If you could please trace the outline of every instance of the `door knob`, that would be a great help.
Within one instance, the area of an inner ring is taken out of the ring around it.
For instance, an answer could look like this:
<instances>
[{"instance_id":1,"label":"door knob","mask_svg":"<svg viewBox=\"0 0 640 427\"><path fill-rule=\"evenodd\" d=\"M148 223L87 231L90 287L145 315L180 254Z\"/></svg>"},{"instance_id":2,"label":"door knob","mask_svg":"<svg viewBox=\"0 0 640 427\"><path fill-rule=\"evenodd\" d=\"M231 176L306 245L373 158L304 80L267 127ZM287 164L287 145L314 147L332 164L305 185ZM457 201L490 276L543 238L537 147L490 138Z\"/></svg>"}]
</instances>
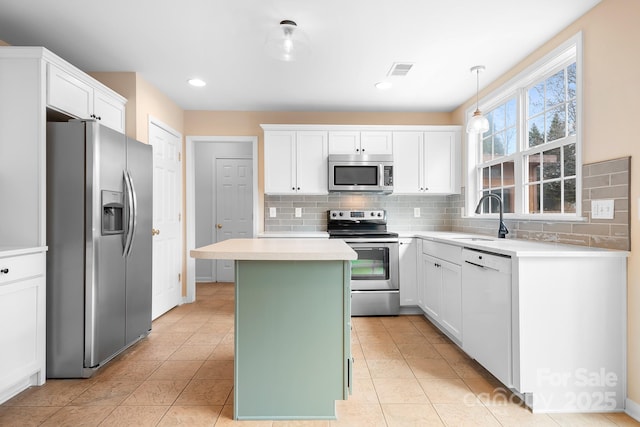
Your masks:
<instances>
[{"instance_id":1,"label":"door knob","mask_svg":"<svg viewBox=\"0 0 640 427\"><path fill-rule=\"evenodd\" d=\"M221 229L223 227L222 224L219 223L216 225L218 229Z\"/></svg>"},{"instance_id":2,"label":"door knob","mask_svg":"<svg viewBox=\"0 0 640 427\"><path fill-rule=\"evenodd\" d=\"M152 229L152 236L158 235L160 234L160 230L153 228Z\"/></svg>"}]
</instances>

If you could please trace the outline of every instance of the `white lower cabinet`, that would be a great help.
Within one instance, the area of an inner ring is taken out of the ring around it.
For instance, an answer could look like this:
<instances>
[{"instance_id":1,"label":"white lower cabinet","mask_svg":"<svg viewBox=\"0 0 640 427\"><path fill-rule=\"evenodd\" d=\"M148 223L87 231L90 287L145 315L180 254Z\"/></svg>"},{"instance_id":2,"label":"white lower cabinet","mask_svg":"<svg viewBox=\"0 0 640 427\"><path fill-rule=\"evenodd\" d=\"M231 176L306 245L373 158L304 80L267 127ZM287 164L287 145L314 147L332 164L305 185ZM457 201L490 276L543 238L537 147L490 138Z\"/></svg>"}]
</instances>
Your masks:
<instances>
[{"instance_id":1,"label":"white lower cabinet","mask_svg":"<svg viewBox=\"0 0 640 427\"><path fill-rule=\"evenodd\" d=\"M0 326L0 385L0 404L30 386L45 384L45 357L46 333L45 310L46 301L45 288L45 252L40 248L35 248L33 253L27 250L19 251L0 252Z\"/></svg>"},{"instance_id":2,"label":"white lower cabinet","mask_svg":"<svg viewBox=\"0 0 640 427\"><path fill-rule=\"evenodd\" d=\"M626 399L626 352L627 318L626 314L627 262L625 252L556 246L528 242L517 252L492 251L484 247L465 247L425 238L417 238L418 264L417 302L427 318L468 354L517 395L534 412L614 412L624 410ZM476 259L470 258L469 249L474 249Z\"/></svg>"},{"instance_id":3,"label":"white lower cabinet","mask_svg":"<svg viewBox=\"0 0 640 427\"><path fill-rule=\"evenodd\" d=\"M627 261L625 257L605 253L595 256L585 251L585 256L561 257L551 254L544 256L518 257L514 279L511 311L512 321L513 387L524 396L525 403L535 412L599 412L624 410L626 399L626 324Z\"/></svg>"},{"instance_id":4,"label":"white lower cabinet","mask_svg":"<svg viewBox=\"0 0 640 427\"><path fill-rule=\"evenodd\" d=\"M421 257L421 280L419 284L421 300L419 304L427 316L441 328L448 335L458 343L462 342L462 316L461 275L460 258L461 248L456 246L433 242L423 241Z\"/></svg>"},{"instance_id":5,"label":"white lower cabinet","mask_svg":"<svg viewBox=\"0 0 640 427\"><path fill-rule=\"evenodd\" d=\"M417 254L417 239L413 238L401 238L399 241L399 274L400 306L417 306L418 302L417 285L418 285Z\"/></svg>"}]
</instances>

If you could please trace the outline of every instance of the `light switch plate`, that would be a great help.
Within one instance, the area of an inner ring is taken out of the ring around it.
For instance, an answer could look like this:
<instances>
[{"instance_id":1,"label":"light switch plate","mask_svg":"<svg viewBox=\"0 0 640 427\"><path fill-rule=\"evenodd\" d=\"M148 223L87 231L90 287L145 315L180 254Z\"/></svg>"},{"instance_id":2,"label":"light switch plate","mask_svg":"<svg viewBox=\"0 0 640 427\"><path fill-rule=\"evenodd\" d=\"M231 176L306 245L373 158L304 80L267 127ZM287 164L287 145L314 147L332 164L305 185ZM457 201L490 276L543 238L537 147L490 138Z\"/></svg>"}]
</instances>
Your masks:
<instances>
[{"instance_id":1,"label":"light switch plate","mask_svg":"<svg viewBox=\"0 0 640 427\"><path fill-rule=\"evenodd\" d=\"M302 208L295 208L295 216L296 218L300 218L302 215Z\"/></svg>"},{"instance_id":2,"label":"light switch plate","mask_svg":"<svg viewBox=\"0 0 640 427\"><path fill-rule=\"evenodd\" d=\"M614 219L614 200L610 199L604 200L591 200L591 219Z\"/></svg>"},{"instance_id":3,"label":"light switch plate","mask_svg":"<svg viewBox=\"0 0 640 427\"><path fill-rule=\"evenodd\" d=\"M275 218L276 216L276 208L274 207L270 207L269 210L269 217L271 218Z\"/></svg>"},{"instance_id":4,"label":"light switch plate","mask_svg":"<svg viewBox=\"0 0 640 427\"><path fill-rule=\"evenodd\" d=\"M421 216L420 208L414 208L414 217L417 218Z\"/></svg>"}]
</instances>

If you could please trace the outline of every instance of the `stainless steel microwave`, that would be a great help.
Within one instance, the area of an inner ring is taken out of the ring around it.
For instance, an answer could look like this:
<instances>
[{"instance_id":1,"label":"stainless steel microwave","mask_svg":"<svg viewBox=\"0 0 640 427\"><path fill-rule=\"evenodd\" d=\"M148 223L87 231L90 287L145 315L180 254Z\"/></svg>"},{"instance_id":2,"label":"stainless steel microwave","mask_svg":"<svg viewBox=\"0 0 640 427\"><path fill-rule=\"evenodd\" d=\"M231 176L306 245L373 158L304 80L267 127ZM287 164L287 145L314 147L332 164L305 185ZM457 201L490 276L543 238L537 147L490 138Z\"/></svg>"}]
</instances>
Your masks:
<instances>
[{"instance_id":1,"label":"stainless steel microwave","mask_svg":"<svg viewBox=\"0 0 640 427\"><path fill-rule=\"evenodd\" d=\"M393 193L393 159L392 155L351 155L338 154L334 155L329 155L328 163L329 167L329 192L366 192L389 193Z\"/></svg>"}]
</instances>

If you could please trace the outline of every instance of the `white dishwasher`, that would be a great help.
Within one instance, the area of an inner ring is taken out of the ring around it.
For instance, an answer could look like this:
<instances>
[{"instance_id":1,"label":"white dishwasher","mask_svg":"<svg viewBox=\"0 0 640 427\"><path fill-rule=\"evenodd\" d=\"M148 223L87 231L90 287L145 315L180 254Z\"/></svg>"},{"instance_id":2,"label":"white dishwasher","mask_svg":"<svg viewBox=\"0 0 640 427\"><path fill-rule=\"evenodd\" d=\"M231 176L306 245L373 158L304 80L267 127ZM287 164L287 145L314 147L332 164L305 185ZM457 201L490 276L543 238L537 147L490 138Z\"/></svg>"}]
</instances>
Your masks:
<instances>
[{"instance_id":1,"label":"white dishwasher","mask_svg":"<svg viewBox=\"0 0 640 427\"><path fill-rule=\"evenodd\" d=\"M482 365L504 384L508 387L512 387L511 292L511 257L468 248L464 248L462 252L463 259L462 270L462 347L464 351Z\"/></svg>"}]
</instances>

